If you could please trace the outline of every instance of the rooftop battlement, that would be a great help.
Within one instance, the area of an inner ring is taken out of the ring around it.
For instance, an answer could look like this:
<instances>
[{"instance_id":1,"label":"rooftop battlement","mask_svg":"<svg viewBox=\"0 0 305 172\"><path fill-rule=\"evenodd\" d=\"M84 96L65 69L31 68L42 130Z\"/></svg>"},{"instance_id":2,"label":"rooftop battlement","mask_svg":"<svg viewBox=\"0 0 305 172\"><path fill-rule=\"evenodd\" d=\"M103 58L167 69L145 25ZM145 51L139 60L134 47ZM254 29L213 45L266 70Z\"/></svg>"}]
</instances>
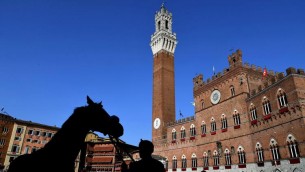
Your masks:
<instances>
[{"instance_id":1,"label":"rooftop battlement","mask_svg":"<svg viewBox=\"0 0 305 172\"><path fill-rule=\"evenodd\" d=\"M168 126L173 126L179 124L186 123L187 122L194 121L195 120L195 116L192 116L184 118L174 121L176 122L171 122L166 125Z\"/></svg>"},{"instance_id":2,"label":"rooftop battlement","mask_svg":"<svg viewBox=\"0 0 305 172\"><path fill-rule=\"evenodd\" d=\"M229 72L238 67L241 67L257 73L262 76L263 76L263 72L264 72L262 67L247 63L242 63L242 52L241 50L237 50L237 51L228 56L229 66L229 68L225 68L222 72L218 72L218 73L209 78L205 81L204 80L203 74L196 75L193 79L193 89L196 90L212 82L213 81L218 79L228 74ZM285 74L282 72L275 72L272 70L267 70L268 78L267 80L270 80L271 83L275 83L275 82L284 78ZM286 68L286 76L291 74L295 74L304 75L304 69L296 69L292 67Z\"/></svg>"},{"instance_id":3,"label":"rooftop battlement","mask_svg":"<svg viewBox=\"0 0 305 172\"><path fill-rule=\"evenodd\" d=\"M269 78L263 82L263 84L258 86L257 89L252 89L250 93L251 96L254 96L262 92L267 88L270 87L277 82L278 82L287 77L291 75L300 75L305 76L305 73L303 69L296 69L292 67L290 67L286 69L286 76L284 72L279 72L275 73L274 77Z\"/></svg>"}]
</instances>

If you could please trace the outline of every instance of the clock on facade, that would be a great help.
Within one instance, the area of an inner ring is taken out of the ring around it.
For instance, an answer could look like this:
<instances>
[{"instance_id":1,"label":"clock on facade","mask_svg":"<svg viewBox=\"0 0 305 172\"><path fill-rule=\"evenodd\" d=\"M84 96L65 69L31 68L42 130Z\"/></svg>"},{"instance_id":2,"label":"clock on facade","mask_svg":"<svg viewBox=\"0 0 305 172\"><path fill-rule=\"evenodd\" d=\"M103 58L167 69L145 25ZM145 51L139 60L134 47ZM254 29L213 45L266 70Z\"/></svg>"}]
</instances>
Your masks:
<instances>
[{"instance_id":1,"label":"clock on facade","mask_svg":"<svg viewBox=\"0 0 305 172\"><path fill-rule=\"evenodd\" d=\"M154 121L154 128L157 129L161 126L160 125L161 122L159 118L156 118Z\"/></svg>"},{"instance_id":2,"label":"clock on facade","mask_svg":"<svg viewBox=\"0 0 305 172\"><path fill-rule=\"evenodd\" d=\"M217 104L220 100L221 95L219 91L220 90L214 90L212 93L210 98L212 103L215 104Z\"/></svg>"}]
</instances>

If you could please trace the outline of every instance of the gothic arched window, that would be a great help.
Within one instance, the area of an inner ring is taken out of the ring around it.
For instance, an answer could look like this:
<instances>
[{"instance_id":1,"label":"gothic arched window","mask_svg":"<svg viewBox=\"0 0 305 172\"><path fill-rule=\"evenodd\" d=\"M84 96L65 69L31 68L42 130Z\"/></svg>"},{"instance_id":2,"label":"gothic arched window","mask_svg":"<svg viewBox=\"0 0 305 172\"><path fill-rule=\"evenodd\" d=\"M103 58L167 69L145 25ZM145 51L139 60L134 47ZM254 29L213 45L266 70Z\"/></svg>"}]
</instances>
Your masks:
<instances>
[{"instance_id":1,"label":"gothic arched window","mask_svg":"<svg viewBox=\"0 0 305 172\"><path fill-rule=\"evenodd\" d=\"M187 168L187 160L185 155L182 156L181 164L182 162L181 166L182 170Z\"/></svg>"},{"instance_id":2,"label":"gothic arched window","mask_svg":"<svg viewBox=\"0 0 305 172\"><path fill-rule=\"evenodd\" d=\"M277 93L277 97L279 105L280 108L288 106L288 103L286 93L280 88Z\"/></svg>"},{"instance_id":3,"label":"gothic arched window","mask_svg":"<svg viewBox=\"0 0 305 172\"><path fill-rule=\"evenodd\" d=\"M298 158L300 154L299 155L299 150L297 141L293 135L289 134L287 137L286 141L289 149L290 157L291 158Z\"/></svg>"},{"instance_id":4,"label":"gothic arched window","mask_svg":"<svg viewBox=\"0 0 305 172\"><path fill-rule=\"evenodd\" d=\"M211 121L211 133L215 134L216 132L216 123L214 118L212 118Z\"/></svg>"},{"instance_id":5,"label":"gothic arched window","mask_svg":"<svg viewBox=\"0 0 305 172\"><path fill-rule=\"evenodd\" d=\"M267 97L264 97L263 100L262 106L263 104L263 110L265 115L268 115L272 112L270 102Z\"/></svg>"},{"instance_id":6,"label":"gothic arched window","mask_svg":"<svg viewBox=\"0 0 305 172\"><path fill-rule=\"evenodd\" d=\"M183 125L181 128L181 135L180 133L181 137L182 140L185 139L186 135L185 129Z\"/></svg>"},{"instance_id":7,"label":"gothic arched window","mask_svg":"<svg viewBox=\"0 0 305 172\"><path fill-rule=\"evenodd\" d=\"M245 152L243 147L241 146L238 147L238 152L239 164L245 164L246 162Z\"/></svg>"},{"instance_id":8,"label":"gothic arched window","mask_svg":"<svg viewBox=\"0 0 305 172\"><path fill-rule=\"evenodd\" d=\"M206 125L204 121L202 121L201 128L201 134L203 137L206 133Z\"/></svg>"},{"instance_id":9,"label":"gothic arched window","mask_svg":"<svg viewBox=\"0 0 305 172\"><path fill-rule=\"evenodd\" d=\"M272 156L272 159L275 161L280 159L279 148L279 147L275 139L271 139L270 142L270 148Z\"/></svg>"},{"instance_id":10,"label":"gothic arched window","mask_svg":"<svg viewBox=\"0 0 305 172\"><path fill-rule=\"evenodd\" d=\"M208 167L209 165L209 157L207 153L205 152L204 151L203 158L203 165L204 167Z\"/></svg>"},{"instance_id":11,"label":"gothic arched window","mask_svg":"<svg viewBox=\"0 0 305 172\"><path fill-rule=\"evenodd\" d=\"M226 165L231 165L232 161L231 160L231 154L229 150L230 149L225 149L224 155L225 157Z\"/></svg>"},{"instance_id":12,"label":"gothic arched window","mask_svg":"<svg viewBox=\"0 0 305 172\"><path fill-rule=\"evenodd\" d=\"M214 162L214 166L219 166L219 155L217 151L218 150L214 150L213 155Z\"/></svg>"},{"instance_id":13,"label":"gothic arched window","mask_svg":"<svg viewBox=\"0 0 305 172\"><path fill-rule=\"evenodd\" d=\"M196 136L196 132L195 125L193 124L191 124L190 129L190 135L191 137L195 137Z\"/></svg>"},{"instance_id":14,"label":"gothic arched window","mask_svg":"<svg viewBox=\"0 0 305 172\"><path fill-rule=\"evenodd\" d=\"M255 105L252 103L251 102L250 109L251 119L252 121L257 119L257 111Z\"/></svg>"},{"instance_id":15,"label":"gothic arched window","mask_svg":"<svg viewBox=\"0 0 305 172\"><path fill-rule=\"evenodd\" d=\"M195 153L193 153L192 156L192 169L197 168L197 157Z\"/></svg>"},{"instance_id":16,"label":"gothic arched window","mask_svg":"<svg viewBox=\"0 0 305 172\"><path fill-rule=\"evenodd\" d=\"M227 123L227 119L225 115L226 114L222 114L221 117L221 121L222 127L221 127L223 132L227 131L228 124Z\"/></svg>"},{"instance_id":17,"label":"gothic arched window","mask_svg":"<svg viewBox=\"0 0 305 172\"><path fill-rule=\"evenodd\" d=\"M256 144L255 150L256 148L257 161L260 162L264 162L264 152L262 146L258 141Z\"/></svg>"},{"instance_id":18,"label":"gothic arched window","mask_svg":"<svg viewBox=\"0 0 305 172\"><path fill-rule=\"evenodd\" d=\"M236 110L234 110L233 115L234 123L234 127L235 129L240 127L240 123L241 123L240 119L240 115L238 111Z\"/></svg>"},{"instance_id":19,"label":"gothic arched window","mask_svg":"<svg viewBox=\"0 0 305 172\"><path fill-rule=\"evenodd\" d=\"M177 160L176 156L173 156L172 163L172 167L173 171L176 171L177 167Z\"/></svg>"},{"instance_id":20,"label":"gothic arched window","mask_svg":"<svg viewBox=\"0 0 305 172\"><path fill-rule=\"evenodd\" d=\"M235 91L234 86L230 86L230 90L232 98L234 95L235 97Z\"/></svg>"},{"instance_id":21,"label":"gothic arched window","mask_svg":"<svg viewBox=\"0 0 305 172\"><path fill-rule=\"evenodd\" d=\"M172 141L176 141L177 137L176 134L176 130L174 128L172 131Z\"/></svg>"}]
</instances>

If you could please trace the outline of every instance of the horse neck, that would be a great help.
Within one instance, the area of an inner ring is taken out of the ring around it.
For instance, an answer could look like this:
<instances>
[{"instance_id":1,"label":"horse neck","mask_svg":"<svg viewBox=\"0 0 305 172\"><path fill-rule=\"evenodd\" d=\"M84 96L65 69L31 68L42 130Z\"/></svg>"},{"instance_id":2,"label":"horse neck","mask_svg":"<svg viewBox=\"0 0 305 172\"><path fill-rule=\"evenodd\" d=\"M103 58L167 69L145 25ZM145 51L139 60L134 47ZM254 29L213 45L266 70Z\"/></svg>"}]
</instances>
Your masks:
<instances>
[{"instance_id":1,"label":"horse neck","mask_svg":"<svg viewBox=\"0 0 305 172\"><path fill-rule=\"evenodd\" d=\"M53 153L61 155L66 155L68 159L69 158L73 159L73 161L75 160L85 140L86 136L90 130L89 125L86 121L88 121L88 114L82 114L86 111L81 111L75 110L74 112L62 126L61 128L54 136L48 144L46 144L44 150L47 151L49 150Z\"/></svg>"}]
</instances>

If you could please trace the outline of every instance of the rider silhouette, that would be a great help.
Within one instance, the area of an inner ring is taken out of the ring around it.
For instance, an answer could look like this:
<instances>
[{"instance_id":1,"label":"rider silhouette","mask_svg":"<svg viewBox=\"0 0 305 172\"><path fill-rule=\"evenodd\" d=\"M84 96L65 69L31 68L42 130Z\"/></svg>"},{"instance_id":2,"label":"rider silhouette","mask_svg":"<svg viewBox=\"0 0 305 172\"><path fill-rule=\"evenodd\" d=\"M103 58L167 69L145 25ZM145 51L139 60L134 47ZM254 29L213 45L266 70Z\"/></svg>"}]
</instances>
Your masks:
<instances>
[{"instance_id":1,"label":"rider silhouette","mask_svg":"<svg viewBox=\"0 0 305 172\"><path fill-rule=\"evenodd\" d=\"M152 154L154 151L154 146L152 142L147 140L142 140L142 138L139 144L139 155L140 153L141 160L134 162L133 162L129 165L129 169L127 169L127 166L124 162L122 165L122 172L151 172L164 172L165 170L164 165L159 161L153 158L152 159Z\"/></svg>"}]
</instances>

